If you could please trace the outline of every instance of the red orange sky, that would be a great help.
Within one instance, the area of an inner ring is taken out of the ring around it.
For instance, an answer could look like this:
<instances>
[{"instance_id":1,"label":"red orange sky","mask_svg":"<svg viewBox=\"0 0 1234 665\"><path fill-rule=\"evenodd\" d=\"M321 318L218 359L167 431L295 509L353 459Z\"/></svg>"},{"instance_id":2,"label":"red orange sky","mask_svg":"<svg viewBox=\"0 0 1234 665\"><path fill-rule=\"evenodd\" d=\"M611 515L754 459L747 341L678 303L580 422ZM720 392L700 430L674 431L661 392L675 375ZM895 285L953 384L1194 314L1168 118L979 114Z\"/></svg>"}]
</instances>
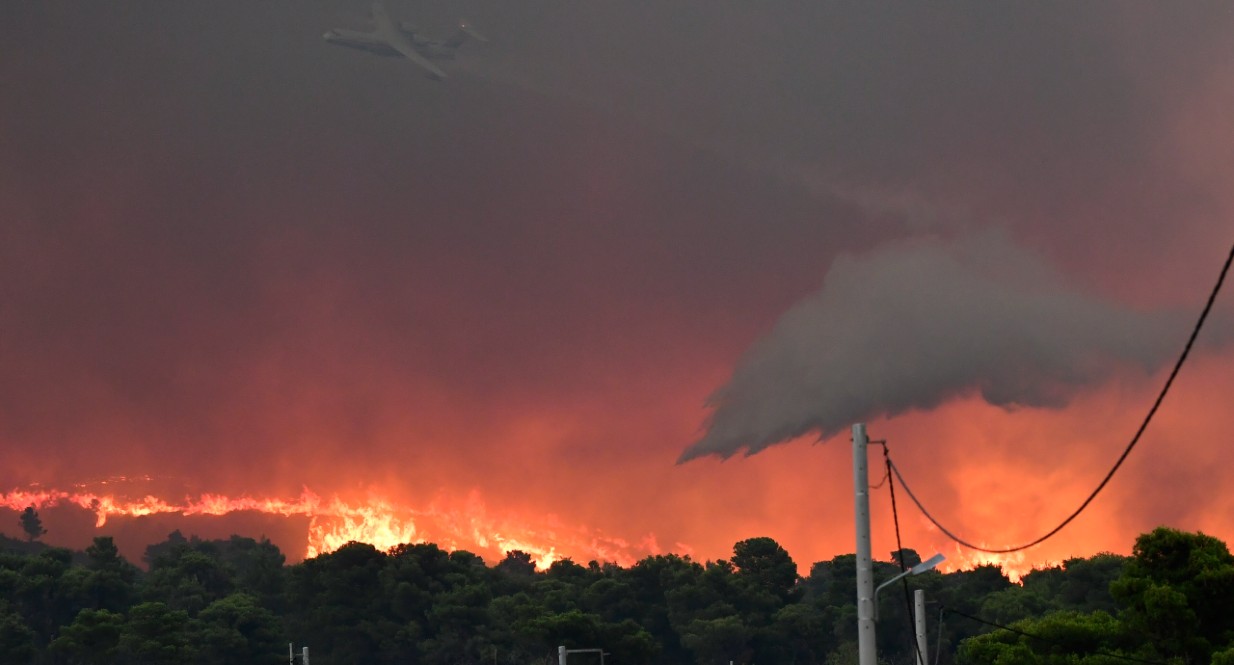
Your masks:
<instances>
[{"instance_id":1,"label":"red orange sky","mask_svg":"<svg viewBox=\"0 0 1234 665\"><path fill-rule=\"evenodd\" d=\"M1031 539L1071 511L1119 454L1159 387L1227 253L1234 226L1233 17L1222 7L1032 5L919 8L691 1L635 8L617 2L390 3L395 14L444 31L462 13L494 40L463 52L444 83L425 80L403 63L327 46L319 34L363 19L366 4L220 2L199 6L81 6L71 2L7 3L0 14L0 346L0 493L32 488L98 493L101 478L150 476L123 484L122 492L187 507L204 494L296 500L306 492L355 507L386 501L406 533L496 555L516 542L557 556L635 558L668 550L722 558L737 539L769 534L803 566L852 550L851 467L846 430L812 446L813 435L745 457L674 462L706 433L706 403L795 306L819 300L821 322L853 316L824 298L842 266L874 266L896 248L989 242L1049 275L1056 296L1165 326L1153 354L1118 353L1158 334L1129 324L1117 336L1084 338L1103 369L1080 380L1054 369L1038 380L1066 386L1051 404L982 399L1002 356L980 361L958 384L892 406L870 391L851 415L887 441L916 492L963 536L1000 546ZM1221 299L1207 334L1127 468L1071 528L1013 563L1021 567L1130 546L1135 535L1163 523L1234 538L1224 450L1234 429L1230 298ZM51 542L79 545L107 529L124 534L130 556L168 531L269 534L295 559L305 553L313 516L112 516L100 530L86 508L45 508ZM972 562L900 501L905 545ZM1057 321L1043 321L1015 348L1073 349ZM894 549L888 501L874 494L875 553ZM820 333L799 349L860 364L865 357ZM895 291L849 293L882 316Z\"/></svg>"}]
</instances>

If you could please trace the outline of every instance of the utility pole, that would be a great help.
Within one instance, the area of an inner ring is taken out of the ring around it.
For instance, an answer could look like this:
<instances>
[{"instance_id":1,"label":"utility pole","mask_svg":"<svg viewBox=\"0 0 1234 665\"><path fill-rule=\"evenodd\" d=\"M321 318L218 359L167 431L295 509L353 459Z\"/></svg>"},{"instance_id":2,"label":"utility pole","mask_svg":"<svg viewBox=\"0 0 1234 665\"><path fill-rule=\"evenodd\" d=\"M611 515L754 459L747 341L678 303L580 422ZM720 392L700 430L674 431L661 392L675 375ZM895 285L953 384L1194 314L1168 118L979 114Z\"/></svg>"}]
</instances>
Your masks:
<instances>
[{"instance_id":1,"label":"utility pole","mask_svg":"<svg viewBox=\"0 0 1234 665\"><path fill-rule=\"evenodd\" d=\"M914 592L914 618L918 660L917 661L918 665L928 665L928 655L926 629L924 589L916 589Z\"/></svg>"},{"instance_id":2,"label":"utility pole","mask_svg":"<svg viewBox=\"0 0 1234 665\"><path fill-rule=\"evenodd\" d=\"M868 440L864 422L852 426L852 438L855 502L857 604L859 665L877 665L876 649L870 529L868 460L867 454Z\"/></svg>"}]
</instances>

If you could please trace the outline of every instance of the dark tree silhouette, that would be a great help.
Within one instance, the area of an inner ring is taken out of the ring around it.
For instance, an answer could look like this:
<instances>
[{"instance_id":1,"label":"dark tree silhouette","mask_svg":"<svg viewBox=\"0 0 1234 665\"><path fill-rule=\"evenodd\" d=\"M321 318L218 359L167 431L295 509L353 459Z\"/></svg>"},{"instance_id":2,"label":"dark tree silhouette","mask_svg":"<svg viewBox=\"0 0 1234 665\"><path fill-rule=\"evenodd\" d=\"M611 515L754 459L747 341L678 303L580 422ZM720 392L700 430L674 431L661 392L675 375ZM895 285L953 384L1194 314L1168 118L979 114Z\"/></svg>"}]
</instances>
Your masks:
<instances>
[{"instance_id":1,"label":"dark tree silhouette","mask_svg":"<svg viewBox=\"0 0 1234 665\"><path fill-rule=\"evenodd\" d=\"M27 536L28 541L32 542L48 532L43 526L41 519L38 514L33 505L31 505L24 510L21 515L19 521L20 526Z\"/></svg>"},{"instance_id":2,"label":"dark tree silhouette","mask_svg":"<svg viewBox=\"0 0 1234 665\"><path fill-rule=\"evenodd\" d=\"M919 564L922 560L919 554L914 549L907 548L890 552L892 562L903 568L910 568Z\"/></svg>"},{"instance_id":3,"label":"dark tree silhouette","mask_svg":"<svg viewBox=\"0 0 1234 665\"><path fill-rule=\"evenodd\" d=\"M536 570L535 561L533 561L530 554L519 550L511 550L502 561L496 565L496 569L511 575L529 577L535 574Z\"/></svg>"}]
</instances>

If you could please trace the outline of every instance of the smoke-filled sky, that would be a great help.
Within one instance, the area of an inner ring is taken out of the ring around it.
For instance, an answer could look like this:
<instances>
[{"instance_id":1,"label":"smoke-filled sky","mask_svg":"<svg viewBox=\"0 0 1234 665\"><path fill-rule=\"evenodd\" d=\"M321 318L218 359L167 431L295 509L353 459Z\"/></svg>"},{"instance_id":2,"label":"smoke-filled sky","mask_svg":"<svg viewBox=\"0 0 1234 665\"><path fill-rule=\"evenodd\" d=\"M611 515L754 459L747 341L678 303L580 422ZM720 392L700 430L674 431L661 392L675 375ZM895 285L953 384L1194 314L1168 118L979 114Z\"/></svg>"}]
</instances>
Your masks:
<instances>
[{"instance_id":1,"label":"smoke-filled sky","mask_svg":"<svg viewBox=\"0 0 1234 665\"><path fill-rule=\"evenodd\" d=\"M1234 236L1234 12L1227 3L962 3L943 6L817 2L482 0L388 2L392 14L443 36L465 15L491 42L465 44L444 82L429 81L412 64L324 43L328 28L363 28L368 3L314 0L87 3L21 0L0 4L0 491L150 476L131 491L176 501L203 493L256 497L340 496L349 501L383 500L442 521L468 522L457 547L538 540L575 559L675 551L715 559L744 537L773 536L803 565L853 550L849 425L866 420L933 512L967 538L999 547L1032 539L1067 515L1099 480L1134 431L1187 337ZM1163 523L1234 539L1234 472L1226 454L1234 428L1233 300L1226 296L1141 447L1088 514L1015 565L1128 549L1135 535ZM142 532L282 529L267 518L233 514L221 524L163 517ZM905 546L969 560L916 515L903 514ZM94 520L50 517L48 540L81 543ZM874 493L875 553L895 547L888 501ZM445 527L417 525L417 538L439 539Z\"/></svg>"}]
</instances>

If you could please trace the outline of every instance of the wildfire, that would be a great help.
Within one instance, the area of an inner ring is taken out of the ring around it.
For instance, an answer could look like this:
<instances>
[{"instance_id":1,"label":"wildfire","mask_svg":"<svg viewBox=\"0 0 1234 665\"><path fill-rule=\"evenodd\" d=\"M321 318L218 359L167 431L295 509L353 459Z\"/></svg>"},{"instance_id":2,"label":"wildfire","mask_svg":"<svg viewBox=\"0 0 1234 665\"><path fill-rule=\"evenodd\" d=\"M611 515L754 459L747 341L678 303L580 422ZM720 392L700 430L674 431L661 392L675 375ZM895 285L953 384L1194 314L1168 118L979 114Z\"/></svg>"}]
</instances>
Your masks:
<instances>
[{"instance_id":1,"label":"wildfire","mask_svg":"<svg viewBox=\"0 0 1234 665\"><path fill-rule=\"evenodd\" d=\"M475 492L462 502L438 500L423 508L412 508L376 496L360 502L345 500L337 496L324 498L306 488L295 498L232 497L207 493L175 502L151 495L134 498L90 491L79 485L77 491L50 489L16 489L0 495L0 507L20 511L32 505L35 509L60 506L74 506L94 513L96 527L102 528L111 517L139 517L160 514L201 515L216 516L248 511L281 516L303 516L309 518L305 558L331 552L351 541L365 542L384 550L399 544L433 542L449 550L464 549L477 552L499 551L502 556L517 549L530 554L542 570L563 557L613 562L628 567L644 555L656 553L654 535L636 546L588 528L563 525L551 515L537 521L491 515Z\"/></svg>"},{"instance_id":2,"label":"wildfire","mask_svg":"<svg viewBox=\"0 0 1234 665\"><path fill-rule=\"evenodd\" d=\"M1030 559L1024 551L1000 554L989 553L963 548L955 544L952 553L947 554L947 559L940 567L941 572L953 572L963 570L971 570L982 565L992 565L1000 567L1012 582L1019 583L1023 576L1036 569L1059 565L1062 562L1052 561L1043 561L1039 558Z\"/></svg>"}]
</instances>

